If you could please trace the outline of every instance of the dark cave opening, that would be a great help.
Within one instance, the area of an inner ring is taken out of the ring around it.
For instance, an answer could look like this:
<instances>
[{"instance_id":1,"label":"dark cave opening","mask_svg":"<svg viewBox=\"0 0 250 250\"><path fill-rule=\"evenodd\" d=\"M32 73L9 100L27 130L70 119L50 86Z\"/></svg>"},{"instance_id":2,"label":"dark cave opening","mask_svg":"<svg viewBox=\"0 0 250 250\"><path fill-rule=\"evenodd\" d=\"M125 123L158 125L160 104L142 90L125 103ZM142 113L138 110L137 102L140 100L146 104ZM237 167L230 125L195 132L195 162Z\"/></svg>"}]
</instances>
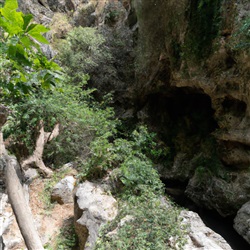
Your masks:
<instances>
[{"instance_id":1,"label":"dark cave opening","mask_svg":"<svg viewBox=\"0 0 250 250\"><path fill-rule=\"evenodd\" d=\"M167 92L155 93L148 96L147 101L149 120L152 130L156 131L160 138L166 145L170 147L172 156L171 163L165 167L171 166L175 157L178 153L185 153L188 162L196 155L201 153L213 166L216 161L220 164L220 160L217 156L217 142L213 137L213 132L219 127L214 117L214 112L210 97L200 90L186 87L178 88L172 86ZM169 178L165 176L161 178L166 188L166 193L172 197L175 202L181 206L198 213L205 224L223 237L234 250L249 249L249 244L233 229L233 217L224 218L215 211L209 210L202 207L198 207L193 201L189 199L185 193L189 180L187 179L175 179L173 175ZM223 103L223 108L229 109L235 113L245 113L245 104L226 98Z\"/></svg>"},{"instance_id":2,"label":"dark cave opening","mask_svg":"<svg viewBox=\"0 0 250 250\"><path fill-rule=\"evenodd\" d=\"M184 152L191 156L196 153L197 149L204 140L211 135L211 134L218 127L217 122L213 119L214 111L212 108L210 97L202 92L202 91L186 87L181 88L171 88L168 92L151 94L148 98L148 102L150 122L152 129L156 131L163 141L173 150L173 154L180 152Z\"/></svg>"}]
</instances>

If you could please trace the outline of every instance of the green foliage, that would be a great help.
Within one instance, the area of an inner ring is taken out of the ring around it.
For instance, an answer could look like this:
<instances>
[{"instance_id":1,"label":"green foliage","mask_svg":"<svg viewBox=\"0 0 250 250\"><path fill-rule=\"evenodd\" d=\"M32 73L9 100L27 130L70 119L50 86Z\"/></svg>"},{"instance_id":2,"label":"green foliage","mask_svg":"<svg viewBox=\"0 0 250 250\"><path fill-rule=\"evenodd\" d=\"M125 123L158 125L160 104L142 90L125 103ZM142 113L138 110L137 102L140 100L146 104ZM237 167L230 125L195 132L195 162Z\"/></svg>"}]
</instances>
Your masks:
<instances>
[{"instance_id":1,"label":"green foliage","mask_svg":"<svg viewBox=\"0 0 250 250\"><path fill-rule=\"evenodd\" d=\"M212 177L216 176L215 177L223 179L227 181L229 180L229 178L228 174L221 161L218 152L218 146L216 141L214 137L210 136L202 143L200 149L200 153L197 155L192 159L192 163L195 167L195 173L197 178L200 183L201 184L208 181L208 178Z\"/></svg>"},{"instance_id":2,"label":"green foliage","mask_svg":"<svg viewBox=\"0 0 250 250\"><path fill-rule=\"evenodd\" d=\"M156 160L169 153L168 148L156 148L155 134L149 133L145 126L141 126L131 133L131 138L126 139L118 138L110 142L110 138L114 138L116 134L110 132L98 137L90 145L90 151L91 155L83 166L84 171L81 172L81 178L92 178L101 177L107 173L107 170L119 167L119 171L117 178L119 179L126 189L136 192L140 190L142 186L148 185L149 186L156 191L161 193L162 189L162 185L159 180L159 176L156 170L152 167L153 163L151 159Z\"/></svg>"},{"instance_id":3,"label":"green foliage","mask_svg":"<svg viewBox=\"0 0 250 250\"><path fill-rule=\"evenodd\" d=\"M11 106L12 112L9 117L9 119L3 130L5 138L11 136L15 149L17 144L21 144L28 149L30 154L34 149L35 143L40 126L42 120L45 127L45 131L51 132L55 124L60 123L60 135L54 140L47 144L44 153L46 162L52 167L58 167L69 161L74 161L77 157L81 159L85 157L88 153L88 145L97 135L101 136L114 130L116 122L113 116L113 111L110 107L102 109L99 104L91 102L91 107L89 104L89 93L92 91L83 91L79 86L64 85L59 89L55 89L53 92L45 90L29 99L21 101L17 104Z\"/></svg>"},{"instance_id":4,"label":"green foliage","mask_svg":"<svg viewBox=\"0 0 250 250\"><path fill-rule=\"evenodd\" d=\"M43 55L37 42L48 44L48 41L41 35L49 30L42 25L33 23L32 21L33 17L30 13L26 15L21 12L16 11L18 4L17 0L6 0L4 6L0 10L0 59L2 68L0 78L0 87L4 96L12 96L16 97L29 94L29 93L42 87L43 88L48 89L55 85L61 78L60 67L55 63L49 60Z\"/></svg>"},{"instance_id":5,"label":"green foliage","mask_svg":"<svg viewBox=\"0 0 250 250\"><path fill-rule=\"evenodd\" d=\"M180 210L175 205L167 205L160 201L159 197L147 189L139 196L124 195L120 201L120 206L119 215L111 222L103 227L95 248L97 250L111 250L115 249L132 250L132 249L141 250L147 249L152 250L176 249L176 244L181 249L185 242L185 229L180 223L180 219L178 218ZM126 216L130 216L130 219L125 222L121 227L120 223L121 219L125 218ZM118 229L116 234L110 237L108 233L116 229Z\"/></svg>"},{"instance_id":6,"label":"green foliage","mask_svg":"<svg viewBox=\"0 0 250 250\"><path fill-rule=\"evenodd\" d=\"M146 186L147 187L148 186L152 188L155 192L162 192L163 185L162 184L159 180L159 176L157 171L152 167L152 162L147 159L141 159L138 157L133 157L131 156L130 158L126 158L124 162L122 163L120 167L121 175L120 179L126 188L134 192L138 192Z\"/></svg>"},{"instance_id":7,"label":"green foliage","mask_svg":"<svg viewBox=\"0 0 250 250\"><path fill-rule=\"evenodd\" d=\"M174 249L177 244L180 250L185 242L185 229L181 226L179 217L179 209L172 205L167 205L159 199L163 193L163 185L156 170L153 167L153 163L149 157L156 155L156 159L166 152L157 150L154 133L149 133L145 126L141 126L132 132L130 138L118 138L111 142L106 141L104 152L108 155L106 160L104 153L102 163L107 164L107 168L116 168L111 174L111 179L114 183L113 191L119 200L119 215L112 221L103 227L96 244L95 249L101 250L124 249ZM130 215L130 219L121 226L121 220ZM117 233L112 236L107 234L117 229Z\"/></svg>"},{"instance_id":8,"label":"green foliage","mask_svg":"<svg viewBox=\"0 0 250 250\"><path fill-rule=\"evenodd\" d=\"M105 10L105 23L111 25L115 24L118 20L121 13L120 6L116 3L108 3L110 4L106 5Z\"/></svg>"},{"instance_id":9,"label":"green foliage","mask_svg":"<svg viewBox=\"0 0 250 250\"><path fill-rule=\"evenodd\" d=\"M59 58L63 66L65 66L67 73L72 77L74 81L79 82L79 79L81 79L83 74L90 74L99 66L107 63L107 61L111 59L109 54L104 44L105 40L102 35L98 33L97 29L93 28L86 27L86 28L81 27L77 27L68 33L67 40L63 41L59 49L60 51Z\"/></svg>"},{"instance_id":10,"label":"green foliage","mask_svg":"<svg viewBox=\"0 0 250 250\"><path fill-rule=\"evenodd\" d=\"M73 247L76 247L78 242L77 241L77 236L75 232L74 227L71 225L67 227L64 227L60 230L60 234L57 240L57 245L56 249L61 250L71 250L75 248Z\"/></svg>"}]
</instances>

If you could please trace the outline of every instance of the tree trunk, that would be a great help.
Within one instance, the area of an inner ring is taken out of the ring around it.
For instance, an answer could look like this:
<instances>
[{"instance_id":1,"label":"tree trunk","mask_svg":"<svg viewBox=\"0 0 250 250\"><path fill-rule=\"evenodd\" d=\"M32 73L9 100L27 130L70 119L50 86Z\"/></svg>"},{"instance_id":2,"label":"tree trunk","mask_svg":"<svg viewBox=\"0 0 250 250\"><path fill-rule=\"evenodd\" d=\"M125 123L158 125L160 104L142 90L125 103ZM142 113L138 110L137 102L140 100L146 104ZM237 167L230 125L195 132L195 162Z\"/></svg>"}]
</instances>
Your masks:
<instances>
[{"instance_id":1,"label":"tree trunk","mask_svg":"<svg viewBox=\"0 0 250 250\"><path fill-rule=\"evenodd\" d=\"M56 124L52 132L45 132L44 129L44 125L42 121L40 121L40 125L41 127L39 131L39 136L37 137L35 150L34 150L33 154L21 163L22 169L26 169L30 166L29 165L35 164L39 169L43 173L48 177L50 177L53 173L53 171L47 167L45 165L42 158L45 144L53 139L59 135L59 124Z\"/></svg>"},{"instance_id":2,"label":"tree trunk","mask_svg":"<svg viewBox=\"0 0 250 250\"><path fill-rule=\"evenodd\" d=\"M24 195L23 189L17 174L16 170L19 166L17 160L13 157L6 155L3 156L5 163L5 174L6 186L10 202L20 229L20 231L24 239L26 245L29 250L44 250L44 249L37 231L35 227L30 208L28 205Z\"/></svg>"}]
</instances>

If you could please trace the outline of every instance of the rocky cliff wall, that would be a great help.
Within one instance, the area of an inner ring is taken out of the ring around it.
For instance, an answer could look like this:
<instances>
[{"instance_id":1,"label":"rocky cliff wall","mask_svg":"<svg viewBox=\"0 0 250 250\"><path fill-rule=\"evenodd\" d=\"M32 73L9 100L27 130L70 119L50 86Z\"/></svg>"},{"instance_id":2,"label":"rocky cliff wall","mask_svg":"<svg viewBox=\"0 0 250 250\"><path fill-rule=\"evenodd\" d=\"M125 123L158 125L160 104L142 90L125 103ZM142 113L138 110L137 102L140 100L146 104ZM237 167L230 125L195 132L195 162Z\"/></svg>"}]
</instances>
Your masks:
<instances>
[{"instance_id":1,"label":"rocky cliff wall","mask_svg":"<svg viewBox=\"0 0 250 250\"><path fill-rule=\"evenodd\" d=\"M200 205L216 210L223 216L234 214L242 205L250 199L250 177L249 173L250 153L250 102L249 82L250 66L249 48L239 49L239 44L244 42L244 36L238 32L249 15L250 5L248 1L203 1L193 0L169 1L159 0L143 1L135 0L133 4L137 14L138 22L138 42L136 64L136 97L139 109L138 117L151 123L152 128L159 132L163 141L173 149L171 155L162 166L159 166L163 178L182 181L187 183L186 194L194 201Z\"/></svg>"}]
</instances>

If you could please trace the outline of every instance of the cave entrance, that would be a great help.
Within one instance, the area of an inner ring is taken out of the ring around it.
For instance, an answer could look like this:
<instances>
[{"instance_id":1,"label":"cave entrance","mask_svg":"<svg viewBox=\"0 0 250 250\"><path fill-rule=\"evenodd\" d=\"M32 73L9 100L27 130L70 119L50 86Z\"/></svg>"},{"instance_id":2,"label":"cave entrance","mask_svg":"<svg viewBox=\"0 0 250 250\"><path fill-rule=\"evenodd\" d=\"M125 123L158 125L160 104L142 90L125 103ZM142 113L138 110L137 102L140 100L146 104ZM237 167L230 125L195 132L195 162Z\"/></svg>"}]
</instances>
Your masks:
<instances>
[{"instance_id":1,"label":"cave entrance","mask_svg":"<svg viewBox=\"0 0 250 250\"><path fill-rule=\"evenodd\" d=\"M155 93L148 96L147 104L150 123L152 127L171 150L172 156L172 161L178 153L184 153L186 162L193 162L194 166L190 168L191 176L195 169L201 163L212 171L216 162L209 159L216 157L217 144L216 139L212 140L213 136L212 133L219 127L214 118L214 114L215 110L213 109L210 97L200 90L184 87L182 88L170 88L167 92L161 93ZM177 174L170 169L165 176L161 178L165 186L166 194L170 195L176 203L190 210L197 212L205 224L213 230L223 236L230 245L236 250L245 249L249 246L245 240L237 234L233 227L233 217L226 218L222 218L217 212L200 207L189 198L185 192L189 180L188 176L183 176ZM245 107L243 104L234 102L230 99L226 99L223 103L223 107L234 111L234 113L245 112ZM198 162L194 163L194 156L198 154L209 160L204 162ZM178 167L177 171L182 171L182 167ZM187 167L182 160L183 168ZM170 168L174 165L171 162L170 166L165 166ZM159 174L165 174L165 172Z\"/></svg>"},{"instance_id":2,"label":"cave entrance","mask_svg":"<svg viewBox=\"0 0 250 250\"><path fill-rule=\"evenodd\" d=\"M197 152L197 147L217 128L217 124L213 117L214 111L212 108L210 97L199 90L194 89L192 88L184 87L182 88L171 88L168 92L151 94L148 98L148 102L150 122L153 127L153 129L157 131L161 138L175 152L173 153L182 152L188 154L190 156Z\"/></svg>"}]
</instances>

